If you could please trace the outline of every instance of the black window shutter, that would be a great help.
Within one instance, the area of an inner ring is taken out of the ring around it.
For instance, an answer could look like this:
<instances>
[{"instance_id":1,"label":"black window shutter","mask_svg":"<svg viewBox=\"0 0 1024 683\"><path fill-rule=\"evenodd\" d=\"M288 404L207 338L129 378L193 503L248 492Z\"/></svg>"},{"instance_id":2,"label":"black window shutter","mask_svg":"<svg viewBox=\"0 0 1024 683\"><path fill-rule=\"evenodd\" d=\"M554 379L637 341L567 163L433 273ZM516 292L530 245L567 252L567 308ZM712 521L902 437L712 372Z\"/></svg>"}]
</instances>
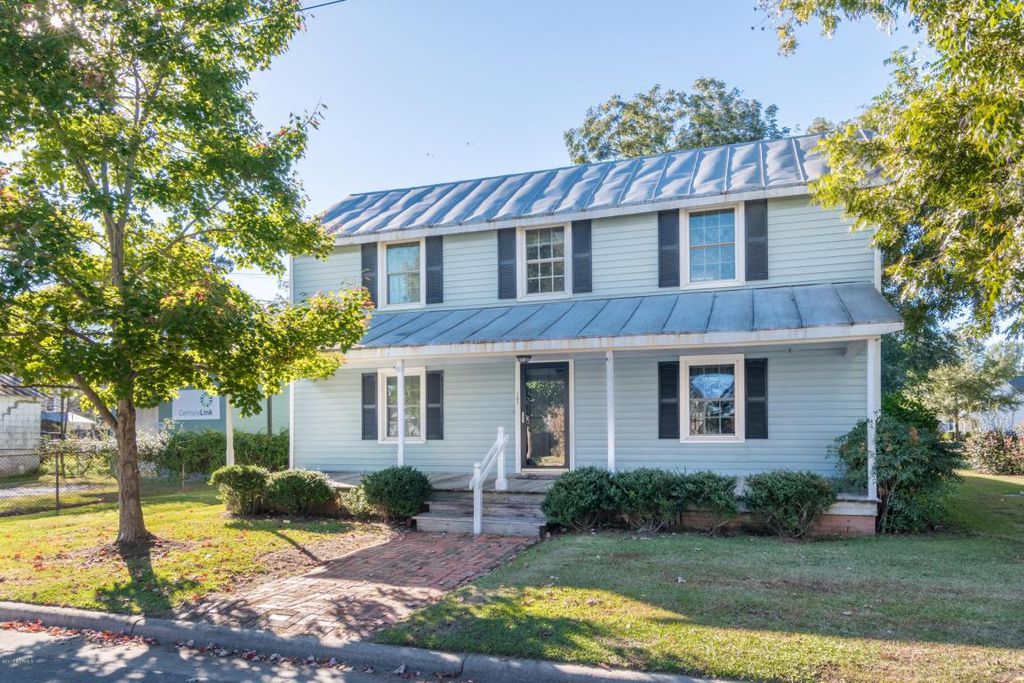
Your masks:
<instances>
[{"instance_id":1,"label":"black window shutter","mask_svg":"<svg viewBox=\"0 0 1024 683\"><path fill-rule=\"evenodd\" d=\"M658 287L678 287L680 283L680 253L679 210L663 211L658 213Z\"/></svg>"},{"instance_id":2,"label":"black window shutter","mask_svg":"<svg viewBox=\"0 0 1024 683\"><path fill-rule=\"evenodd\" d=\"M376 243L364 243L361 248L362 286L369 291L371 299L376 306L379 302L377 300L377 253L378 247Z\"/></svg>"},{"instance_id":3,"label":"black window shutter","mask_svg":"<svg viewBox=\"0 0 1024 683\"><path fill-rule=\"evenodd\" d=\"M768 280L767 218L767 199L746 201L744 209L745 211L744 224L746 236L745 254L746 272L746 280Z\"/></svg>"},{"instance_id":4,"label":"black window shutter","mask_svg":"<svg viewBox=\"0 0 1024 683\"><path fill-rule=\"evenodd\" d=\"M444 438L443 383L443 371L427 371L426 376L426 440L440 440Z\"/></svg>"},{"instance_id":5,"label":"black window shutter","mask_svg":"<svg viewBox=\"0 0 1024 683\"><path fill-rule=\"evenodd\" d=\"M592 228L590 220L572 221L571 239L572 245L573 271L572 275L573 279L572 292L577 293L588 293L592 291Z\"/></svg>"},{"instance_id":6,"label":"black window shutter","mask_svg":"<svg viewBox=\"0 0 1024 683\"><path fill-rule=\"evenodd\" d=\"M513 299L517 297L516 282L516 228L511 228L497 230L498 256L498 299Z\"/></svg>"},{"instance_id":7,"label":"black window shutter","mask_svg":"<svg viewBox=\"0 0 1024 683\"><path fill-rule=\"evenodd\" d=\"M768 439L767 386L767 359L745 359L745 400L746 410L745 421L746 425L745 433L746 439Z\"/></svg>"},{"instance_id":8,"label":"black window shutter","mask_svg":"<svg viewBox=\"0 0 1024 683\"><path fill-rule=\"evenodd\" d=\"M378 440L377 402L377 373L362 373L362 440Z\"/></svg>"},{"instance_id":9,"label":"black window shutter","mask_svg":"<svg viewBox=\"0 0 1024 683\"><path fill-rule=\"evenodd\" d=\"M679 376L680 366L678 361L658 362L658 439L680 439L680 380Z\"/></svg>"},{"instance_id":10,"label":"black window shutter","mask_svg":"<svg viewBox=\"0 0 1024 683\"><path fill-rule=\"evenodd\" d=\"M443 238L439 235L425 237L426 279L426 295L425 300L427 304L443 303Z\"/></svg>"}]
</instances>

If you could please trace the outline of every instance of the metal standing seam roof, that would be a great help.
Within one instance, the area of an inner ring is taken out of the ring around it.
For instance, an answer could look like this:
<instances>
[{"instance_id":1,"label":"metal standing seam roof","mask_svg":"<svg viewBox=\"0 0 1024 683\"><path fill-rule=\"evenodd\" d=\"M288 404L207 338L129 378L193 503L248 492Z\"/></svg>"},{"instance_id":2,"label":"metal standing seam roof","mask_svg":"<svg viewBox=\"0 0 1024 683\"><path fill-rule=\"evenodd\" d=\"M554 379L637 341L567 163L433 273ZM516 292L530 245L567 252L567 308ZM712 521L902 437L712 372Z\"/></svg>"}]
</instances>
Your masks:
<instances>
[{"instance_id":1,"label":"metal standing seam roof","mask_svg":"<svg viewBox=\"0 0 1024 683\"><path fill-rule=\"evenodd\" d=\"M847 283L732 290L684 292L609 299L564 300L471 309L392 312L378 312L373 317L370 329L356 348L410 347L461 344L674 334L697 334L799 329L872 324L900 324L902 319L871 283Z\"/></svg>"},{"instance_id":2,"label":"metal standing seam roof","mask_svg":"<svg viewBox=\"0 0 1024 683\"><path fill-rule=\"evenodd\" d=\"M816 134L671 152L657 155L440 184L350 195L328 210L322 220L328 232L338 237L353 237L420 228L441 228L547 216L557 216L740 192L804 186L828 171L823 156L813 150L822 136Z\"/></svg>"}]
</instances>

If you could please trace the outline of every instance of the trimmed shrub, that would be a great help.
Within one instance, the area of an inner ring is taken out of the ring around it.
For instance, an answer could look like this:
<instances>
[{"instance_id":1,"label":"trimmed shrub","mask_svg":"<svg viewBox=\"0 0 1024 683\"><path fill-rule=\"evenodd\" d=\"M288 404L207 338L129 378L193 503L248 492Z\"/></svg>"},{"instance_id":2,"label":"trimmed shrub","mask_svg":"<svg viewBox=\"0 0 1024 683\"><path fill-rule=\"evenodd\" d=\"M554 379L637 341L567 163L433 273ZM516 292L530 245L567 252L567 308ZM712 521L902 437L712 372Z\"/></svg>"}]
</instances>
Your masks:
<instances>
[{"instance_id":1,"label":"trimmed shrub","mask_svg":"<svg viewBox=\"0 0 1024 683\"><path fill-rule=\"evenodd\" d=\"M944 501L950 485L960 480L954 471L963 464L957 452L941 439L938 430L938 419L913 401L891 397L885 403L893 413L882 413L876 421L876 472L880 505L876 526L881 533L918 532L932 528L941 522L945 514ZM867 486L867 420L861 420L851 431L835 440L830 452L839 461L842 484L863 491Z\"/></svg>"},{"instance_id":2,"label":"trimmed shrub","mask_svg":"<svg viewBox=\"0 0 1024 683\"><path fill-rule=\"evenodd\" d=\"M266 432L252 433L235 431L234 438L235 457L237 463L262 466L272 472L287 470L289 462L289 431L285 429L275 434L267 434Z\"/></svg>"},{"instance_id":3,"label":"trimmed shrub","mask_svg":"<svg viewBox=\"0 0 1024 683\"><path fill-rule=\"evenodd\" d=\"M837 499L828 480L820 475L810 472L777 470L750 476L746 479L747 489L744 499L750 511L761 516L770 530L780 536L799 538L803 537L820 514L829 508Z\"/></svg>"},{"instance_id":4,"label":"trimmed shrub","mask_svg":"<svg viewBox=\"0 0 1024 683\"><path fill-rule=\"evenodd\" d=\"M983 473L1001 475L1024 475L1024 437L1016 431L987 430L973 432L967 436L963 446L964 456L973 468Z\"/></svg>"},{"instance_id":5,"label":"trimmed shrub","mask_svg":"<svg viewBox=\"0 0 1024 683\"><path fill-rule=\"evenodd\" d=\"M209 481L210 485L215 486L219 489L221 495L230 510L243 515L253 514L259 511L265 496L269 474L265 468L248 465L223 466L212 473Z\"/></svg>"},{"instance_id":6,"label":"trimmed shrub","mask_svg":"<svg viewBox=\"0 0 1024 683\"><path fill-rule=\"evenodd\" d=\"M364 520L377 516L378 512L377 508L368 501L363 487L355 487L344 491L339 494L338 499L340 505L348 516L355 519Z\"/></svg>"},{"instance_id":7,"label":"trimmed shrub","mask_svg":"<svg viewBox=\"0 0 1024 683\"><path fill-rule=\"evenodd\" d=\"M736 492L737 478L708 471L699 471L684 476L682 484L684 492L685 503L696 507L698 511L709 515L709 522L706 529L709 534L715 535L730 521L738 515L739 507Z\"/></svg>"},{"instance_id":8,"label":"trimmed shrub","mask_svg":"<svg viewBox=\"0 0 1024 683\"><path fill-rule=\"evenodd\" d=\"M152 454L154 464L158 472L178 476L183 488L189 476L199 474L206 474L225 464L225 454L226 444L225 435L213 430L206 429L194 431L171 431L164 449Z\"/></svg>"},{"instance_id":9,"label":"trimmed shrub","mask_svg":"<svg viewBox=\"0 0 1024 683\"><path fill-rule=\"evenodd\" d=\"M288 470L271 474L268 479L266 489L267 503L273 508L289 514L308 515L323 512L326 505L335 498L335 490L329 478L323 472L303 470Z\"/></svg>"},{"instance_id":10,"label":"trimmed shrub","mask_svg":"<svg viewBox=\"0 0 1024 683\"><path fill-rule=\"evenodd\" d=\"M410 466L392 467L363 476L362 487L367 501L381 512L386 520L405 520L417 514L431 495L432 488L425 474Z\"/></svg>"},{"instance_id":11,"label":"trimmed shrub","mask_svg":"<svg viewBox=\"0 0 1024 683\"><path fill-rule=\"evenodd\" d=\"M209 429L191 431L181 430L167 432L164 447L145 454L140 451L140 461L153 463L157 471L178 476L183 484L189 476L209 473L225 464L226 446L226 434ZM235 464L257 465L270 471L284 471L288 466L289 435L287 429L275 434L241 432L236 430L234 434Z\"/></svg>"},{"instance_id":12,"label":"trimmed shrub","mask_svg":"<svg viewBox=\"0 0 1024 683\"><path fill-rule=\"evenodd\" d=\"M608 521L616 508L611 475L607 470L595 467L585 467L564 473L556 479L546 493L542 506L542 510L549 522L569 528L580 530L593 528Z\"/></svg>"},{"instance_id":13,"label":"trimmed shrub","mask_svg":"<svg viewBox=\"0 0 1024 683\"><path fill-rule=\"evenodd\" d=\"M661 469L639 468L618 473L612 476L612 494L615 506L615 511L623 517L630 529L636 531L651 532L658 531L674 522L684 507L684 480L681 475Z\"/></svg>"}]
</instances>

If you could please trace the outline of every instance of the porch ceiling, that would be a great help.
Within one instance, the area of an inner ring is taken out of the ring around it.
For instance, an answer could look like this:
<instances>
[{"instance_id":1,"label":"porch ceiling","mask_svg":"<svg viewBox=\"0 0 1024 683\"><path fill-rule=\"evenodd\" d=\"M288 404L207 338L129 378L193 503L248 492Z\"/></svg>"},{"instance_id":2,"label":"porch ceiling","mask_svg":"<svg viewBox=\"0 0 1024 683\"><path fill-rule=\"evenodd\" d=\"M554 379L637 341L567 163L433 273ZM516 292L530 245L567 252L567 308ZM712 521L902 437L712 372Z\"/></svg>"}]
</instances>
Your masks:
<instances>
[{"instance_id":1,"label":"porch ceiling","mask_svg":"<svg viewBox=\"0 0 1024 683\"><path fill-rule=\"evenodd\" d=\"M541 303L476 308L375 313L369 331L350 356L423 355L427 353L456 352L479 353L685 345L765 342L877 336L903 328L900 317L871 283L847 283L717 291L692 291L623 298L546 301Z\"/></svg>"}]
</instances>

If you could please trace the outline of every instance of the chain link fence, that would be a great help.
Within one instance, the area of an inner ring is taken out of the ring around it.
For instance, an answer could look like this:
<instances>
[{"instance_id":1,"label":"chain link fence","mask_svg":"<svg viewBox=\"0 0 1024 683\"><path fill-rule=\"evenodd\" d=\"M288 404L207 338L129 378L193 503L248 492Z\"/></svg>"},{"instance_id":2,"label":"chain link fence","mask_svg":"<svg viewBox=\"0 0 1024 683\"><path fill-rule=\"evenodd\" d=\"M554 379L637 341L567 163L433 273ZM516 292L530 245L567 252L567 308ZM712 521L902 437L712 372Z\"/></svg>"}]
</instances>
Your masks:
<instances>
[{"instance_id":1,"label":"chain link fence","mask_svg":"<svg viewBox=\"0 0 1024 683\"><path fill-rule=\"evenodd\" d=\"M117 482L110 469L108 459L95 454L65 453L55 449L42 449L37 451L13 450L0 450L0 516L14 515L46 511L59 511L65 508L95 503L117 501Z\"/></svg>"}]
</instances>

